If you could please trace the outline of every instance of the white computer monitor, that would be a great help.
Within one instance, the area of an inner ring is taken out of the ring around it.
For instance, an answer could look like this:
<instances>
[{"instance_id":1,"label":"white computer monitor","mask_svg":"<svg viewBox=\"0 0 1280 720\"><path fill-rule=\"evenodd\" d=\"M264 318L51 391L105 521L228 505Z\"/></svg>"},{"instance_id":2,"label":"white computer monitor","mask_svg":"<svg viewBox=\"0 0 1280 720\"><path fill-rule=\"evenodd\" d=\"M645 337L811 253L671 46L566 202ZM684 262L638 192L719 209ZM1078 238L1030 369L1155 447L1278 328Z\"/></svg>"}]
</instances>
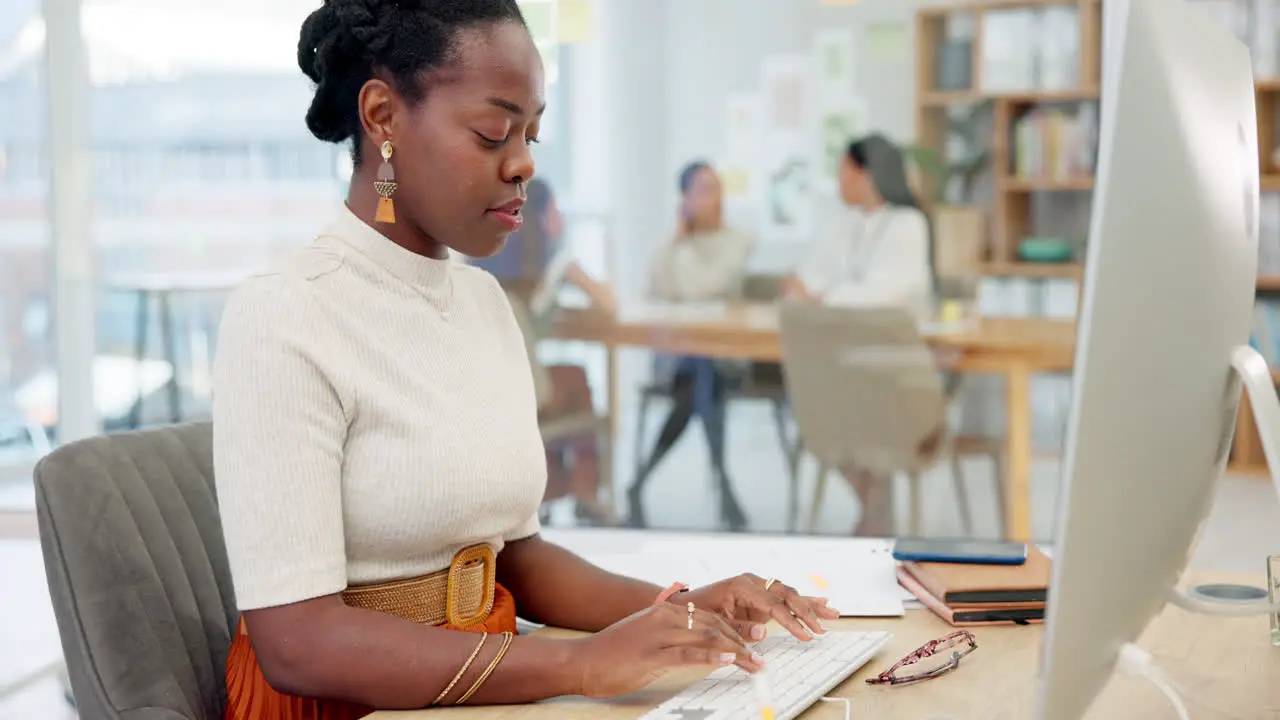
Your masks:
<instances>
[{"instance_id":1,"label":"white computer monitor","mask_svg":"<svg viewBox=\"0 0 1280 720\"><path fill-rule=\"evenodd\" d=\"M1110 44L1104 49L1101 138L1075 362L1073 400L1067 433L1054 560L1036 715L1043 720L1075 720L1083 715L1112 674L1121 648L1138 637L1175 588L1211 506L1215 483L1226 467L1241 390L1232 367L1232 352L1249 341L1256 280L1259 178L1254 87L1249 52L1237 38L1185 0L1107 0Z\"/></svg>"}]
</instances>

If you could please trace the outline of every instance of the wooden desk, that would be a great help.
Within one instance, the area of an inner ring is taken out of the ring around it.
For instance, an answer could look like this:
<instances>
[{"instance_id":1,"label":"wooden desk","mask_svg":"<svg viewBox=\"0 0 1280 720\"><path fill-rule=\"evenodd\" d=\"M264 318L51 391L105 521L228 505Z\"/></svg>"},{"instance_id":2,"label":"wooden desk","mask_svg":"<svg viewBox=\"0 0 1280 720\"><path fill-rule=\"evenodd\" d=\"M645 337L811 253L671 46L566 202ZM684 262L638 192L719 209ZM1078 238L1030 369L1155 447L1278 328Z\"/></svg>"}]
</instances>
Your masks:
<instances>
[{"instance_id":1,"label":"wooden desk","mask_svg":"<svg viewBox=\"0 0 1280 720\"><path fill-rule=\"evenodd\" d=\"M863 681L928 640L944 634L951 629L927 611L913 610L903 620L847 620L833 625L839 629L884 629L895 633L889 647L831 695L851 699L854 718L989 720L1019 720L1033 715L1043 627L976 628L979 647L953 674L915 686L888 688L867 686ZM1184 697L1194 717L1274 718L1280 716L1280 649L1270 647L1267 618L1204 618L1170 608L1156 619L1140 641L1168 674L1189 687ZM707 671L675 672L636 696L604 703L575 698L524 706L456 709L441 715L478 720L634 720ZM1146 681L1116 674L1087 717L1102 720L1175 717L1169 704ZM843 717L843 707L818 704L803 716L804 720L834 720ZM377 712L370 720L427 720L437 710L399 713ZM1263 577L1200 576L1198 581L1263 583Z\"/></svg>"},{"instance_id":2,"label":"wooden desk","mask_svg":"<svg viewBox=\"0 0 1280 720\"><path fill-rule=\"evenodd\" d=\"M1009 319L983 318L961 327L925 329L926 338L932 346L956 354L954 367L961 372L999 374L1006 379L1005 475L1009 484L1005 514L1005 529L1010 539L1031 540L1030 485L1032 462L1030 388L1031 376L1037 373L1070 371L1074 357L1075 323L1040 319ZM590 311L567 311L553 330L554 337L600 343L609 348L609 411L616 418L617 394L615 348L623 346L642 347L672 353L778 362L780 354L777 306L748 304L719 310L656 305L627 307L615 320Z\"/></svg>"}]
</instances>

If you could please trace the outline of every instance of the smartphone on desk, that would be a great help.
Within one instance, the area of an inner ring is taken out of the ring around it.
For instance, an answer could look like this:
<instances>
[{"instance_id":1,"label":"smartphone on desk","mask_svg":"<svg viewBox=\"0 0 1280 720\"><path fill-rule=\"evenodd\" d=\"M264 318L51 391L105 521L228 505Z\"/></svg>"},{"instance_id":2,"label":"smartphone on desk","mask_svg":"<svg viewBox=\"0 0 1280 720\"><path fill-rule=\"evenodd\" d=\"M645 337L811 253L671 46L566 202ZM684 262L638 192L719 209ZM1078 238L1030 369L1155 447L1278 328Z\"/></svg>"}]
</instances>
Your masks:
<instances>
[{"instance_id":1,"label":"smartphone on desk","mask_svg":"<svg viewBox=\"0 0 1280 720\"><path fill-rule=\"evenodd\" d=\"M1020 565L1026 563L1027 545L1023 543L995 540L967 539L903 538L895 542L893 558L901 562L932 562L997 565Z\"/></svg>"}]
</instances>

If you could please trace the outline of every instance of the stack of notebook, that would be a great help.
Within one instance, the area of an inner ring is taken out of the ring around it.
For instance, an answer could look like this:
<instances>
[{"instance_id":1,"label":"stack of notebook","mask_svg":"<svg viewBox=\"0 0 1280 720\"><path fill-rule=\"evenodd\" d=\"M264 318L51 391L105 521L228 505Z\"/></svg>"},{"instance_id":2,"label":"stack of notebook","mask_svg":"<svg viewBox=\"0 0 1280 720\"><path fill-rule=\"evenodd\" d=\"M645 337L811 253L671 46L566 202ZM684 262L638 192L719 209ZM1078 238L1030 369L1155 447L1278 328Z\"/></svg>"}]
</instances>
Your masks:
<instances>
[{"instance_id":1,"label":"stack of notebook","mask_svg":"<svg viewBox=\"0 0 1280 720\"><path fill-rule=\"evenodd\" d=\"M1043 621L1050 576L1050 560L1032 544L1028 548L1026 563L1019 565L987 565L927 562L907 562L898 567L899 582L932 611L954 626L1039 623Z\"/></svg>"}]
</instances>

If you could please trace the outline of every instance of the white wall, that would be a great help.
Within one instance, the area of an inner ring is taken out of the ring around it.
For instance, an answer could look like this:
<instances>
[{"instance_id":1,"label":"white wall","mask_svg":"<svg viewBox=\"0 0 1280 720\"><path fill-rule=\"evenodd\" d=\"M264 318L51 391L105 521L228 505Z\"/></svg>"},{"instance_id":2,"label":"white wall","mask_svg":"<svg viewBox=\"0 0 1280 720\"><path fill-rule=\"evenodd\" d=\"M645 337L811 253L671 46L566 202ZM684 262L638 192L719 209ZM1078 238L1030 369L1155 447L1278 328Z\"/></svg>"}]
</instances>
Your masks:
<instances>
[{"instance_id":1,"label":"white wall","mask_svg":"<svg viewBox=\"0 0 1280 720\"><path fill-rule=\"evenodd\" d=\"M714 159L723 152L724 114L728 97L758 89L762 61L771 55L809 53L816 29L845 26L853 30L857 47L857 92L867 101L874 128L902 140L913 139L914 55L914 10L925 0L866 0L854 5L821 5L814 1L752 0L595 0L597 32L592 41L573 47L570 127L573 206L607 213L614 217L618 290L626 297L638 295L652 248L670 232L677 204L676 175L680 167L694 158ZM760 270L783 270L794 264L804 248L794 242L759 246L753 264ZM877 52L864 41L867 28L878 23L900 23L906 37L897 52Z\"/></svg>"}]
</instances>

